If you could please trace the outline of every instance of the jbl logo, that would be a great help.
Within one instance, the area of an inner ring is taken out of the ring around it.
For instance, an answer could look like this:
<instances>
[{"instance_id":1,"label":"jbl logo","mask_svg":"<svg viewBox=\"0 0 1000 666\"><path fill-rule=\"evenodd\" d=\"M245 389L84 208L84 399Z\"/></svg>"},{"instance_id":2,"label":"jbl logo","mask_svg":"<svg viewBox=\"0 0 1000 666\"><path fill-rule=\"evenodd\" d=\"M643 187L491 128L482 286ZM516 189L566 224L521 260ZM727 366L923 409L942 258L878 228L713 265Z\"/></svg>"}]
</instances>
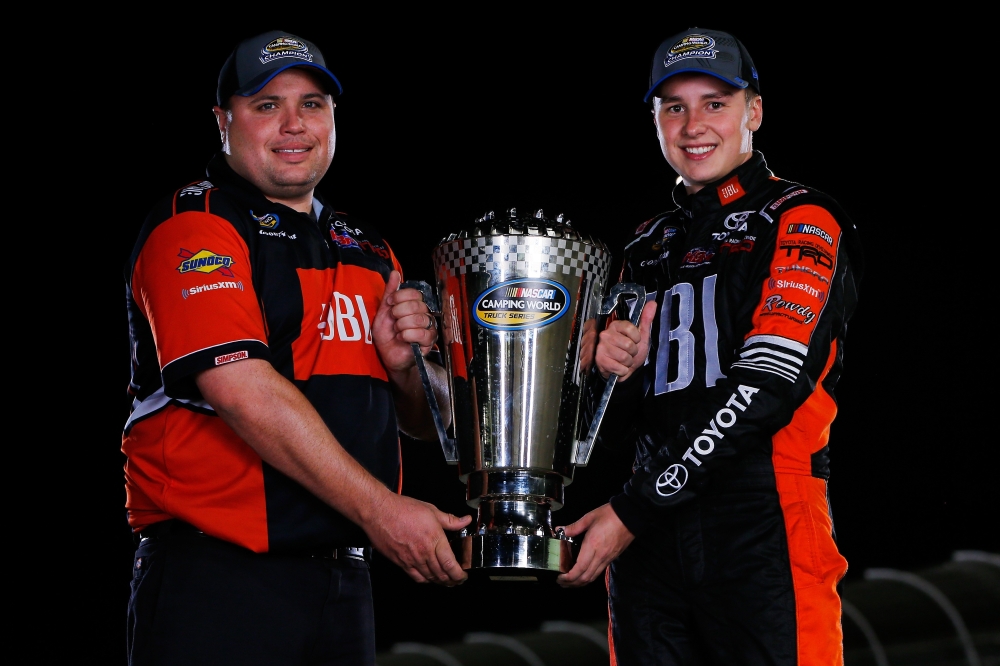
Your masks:
<instances>
[{"instance_id":1,"label":"jbl logo","mask_svg":"<svg viewBox=\"0 0 1000 666\"><path fill-rule=\"evenodd\" d=\"M353 299L334 290L331 303L323 304L321 318L317 328L321 330L321 340L329 340L338 339L345 342L362 340L362 332L365 344L372 344L370 321L363 299L361 295L355 295Z\"/></svg>"}]
</instances>

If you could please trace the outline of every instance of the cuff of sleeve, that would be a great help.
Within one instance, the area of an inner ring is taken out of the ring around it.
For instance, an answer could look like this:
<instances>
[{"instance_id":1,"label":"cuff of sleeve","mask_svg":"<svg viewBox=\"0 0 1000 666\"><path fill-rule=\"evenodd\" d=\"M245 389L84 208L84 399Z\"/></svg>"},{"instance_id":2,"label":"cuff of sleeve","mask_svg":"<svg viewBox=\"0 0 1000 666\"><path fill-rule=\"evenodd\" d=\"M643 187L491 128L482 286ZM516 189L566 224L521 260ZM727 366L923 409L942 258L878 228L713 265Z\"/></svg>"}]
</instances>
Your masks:
<instances>
[{"instance_id":1,"label":"cuff of sleeve","mask_svg":"<svg viewBox=\"0 0 1000 666\"><path fill-rule=\"evenodd\" d=\"M270 361L270 353L268 347L261 341L252 339L230 342L204 349L181 357L167 364L161 371L165 393L168 397L177 398L200 399L201 395L196 386L193 378L196 373L221 365L250 358L257 358Z\"/></svg>"},{"instance_id":2,"label":"cuff of sleeve","mask_svg":"<svg viewBox=\"0 0 1000 666\"><path fill-rule=\"evenodd\" d=\"M653 513L624 492L611 498L609 503L618 517L629 531L636 536L640 535L653 521L654 517Z\"/></svg>"}]
</instances>

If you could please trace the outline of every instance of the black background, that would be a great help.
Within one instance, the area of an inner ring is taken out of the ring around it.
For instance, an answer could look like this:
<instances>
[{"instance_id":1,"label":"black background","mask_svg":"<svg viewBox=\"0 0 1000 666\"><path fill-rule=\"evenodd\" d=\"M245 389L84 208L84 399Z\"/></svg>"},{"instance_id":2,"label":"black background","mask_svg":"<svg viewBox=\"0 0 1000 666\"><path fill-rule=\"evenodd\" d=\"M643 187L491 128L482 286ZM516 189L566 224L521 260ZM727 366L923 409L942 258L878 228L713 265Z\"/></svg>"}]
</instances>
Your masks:
<instances>
[{"instance_id":1,"label":"black background","mask_svg":"<svg viewBox=\"0 0 1000 666\"><path fill-rule=\"evenodd\" d=\"M915 24L902 34L870 17L861 25L836 16L749 20L718 13L623 11L584 14L582 8L562 17L524 11L492 14L327 12L295 20L183 15L143 27L126 46L137 59L79 78L76 93L98 105L79 111L87 126L68 148L92 151L101 158L80 177L114 198L114 218L102 222L115 232L98 268L104 296L96 299L96 364L85 390L98 407L80 425L89 435L78 466L93 575L87 575L91 651L121 656L133 543L125 521L120 432L127 415L128 348L122 270L146 211L157 199L199 177L219 142L211 111L218 68L239 39L270 29L286 30L317 42L345 89L337 108L337 157L319 189L340 209L379 225L411 278L430 278L430 250L445 233L459 229L487 210L514 206L566 213L578 228L608 242L618 263L625 240L640 222L671 206L669 195L675 176L661 156L648 106L643 103L650 58L661 40L694 24L731 31L747 45L761 77L765 121L753 140L777 175L814 186L836 197L856 221L866 250L867 272L846 345L846 370L836 392L841 412L833 425L831 494L840 548L850 562L849 582L870 566L917 568L942 562L956 549L998 550L993 469L987 462L993 399L987 372L987 275L973 272L991 255L973 252L973 211L954 197L963 171L946 169L934 152L964 138L929 89L911 78L905 65L936 36ZM602 583L572 591L516 583L470 584L452 590L417 585L379 556L372 565L379 649L403 640L443 643L471 630L511 631L531 629L547 619L599 620L607 610ZM464 511L463 490L435 444L404 440L404 492L454 512ZM630 458L600 451L567 490L567 505L555 518L562 525L603 503L626 479Z\"/></svg>"}]
</instances>

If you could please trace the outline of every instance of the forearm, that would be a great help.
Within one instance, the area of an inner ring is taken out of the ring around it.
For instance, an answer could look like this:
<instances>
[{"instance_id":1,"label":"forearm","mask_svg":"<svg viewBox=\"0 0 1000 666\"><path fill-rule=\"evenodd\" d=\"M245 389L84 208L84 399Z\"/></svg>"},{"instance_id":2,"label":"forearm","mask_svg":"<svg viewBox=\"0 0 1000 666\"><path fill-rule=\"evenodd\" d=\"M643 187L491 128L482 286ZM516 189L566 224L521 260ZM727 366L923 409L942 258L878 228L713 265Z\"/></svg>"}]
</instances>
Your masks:
<instances>
[{"instance_id":1,"label":"forearm","mask_svg":"<svg viewBox=\"0 0 1000 666\"><path fill-rule=\"evenodd\" d=\"M415 365L406 370L388 374L395 404L398 427L405 434L416 439L431 440L437 439L437 435L419 371ZM444 368L425 359L425 366L441 413L444 426L448 427L451 422L451 404L446 372Z\"/></svg>"},{"instance_id":2,"label":"forearm","mask_svg":"<svg viewBox=\"0 0 1000 666\"><path fill-rule=\"evenodd\" d=\"M228 425L269 464L296 481L353 522L363 525L391 492L342 448L306 397L290 382L279 374L265 361L251 359L205 371L196 377L197 386L219 416Z\"/></svg>"}]
</instances>

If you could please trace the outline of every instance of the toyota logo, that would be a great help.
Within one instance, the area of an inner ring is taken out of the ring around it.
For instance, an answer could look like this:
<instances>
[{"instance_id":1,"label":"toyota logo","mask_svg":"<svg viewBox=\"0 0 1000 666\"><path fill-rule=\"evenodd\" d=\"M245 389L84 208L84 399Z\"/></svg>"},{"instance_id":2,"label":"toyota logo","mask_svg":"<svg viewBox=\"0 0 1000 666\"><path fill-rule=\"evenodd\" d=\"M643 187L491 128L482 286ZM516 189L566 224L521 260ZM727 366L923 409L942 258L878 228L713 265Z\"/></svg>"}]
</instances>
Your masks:
<instances>
[{"instance_id":1,"label":"toyota logo","mask_svg":"<svg viewBox=\"0 0 1000 666\"><path fill-rule=\"evenodd\" d=\"M744 211L742 212L732 213L724 220L724 225L727 229L734 230L738 228L742 223L746 222L749 217L754 211Z\"/></svg>"},{"instance_id":2,"label":"toyota logo","mask_svg":"<svg viewBox=\"0 0 1000 666\"><path fill-rule=\"evenodd\" d=\"M656 481L656 490L658 494L664 497L672 496L682 489L688 478L688 471L682 464L673 464L664 471Z\"/></svg>"}]
</instances>

